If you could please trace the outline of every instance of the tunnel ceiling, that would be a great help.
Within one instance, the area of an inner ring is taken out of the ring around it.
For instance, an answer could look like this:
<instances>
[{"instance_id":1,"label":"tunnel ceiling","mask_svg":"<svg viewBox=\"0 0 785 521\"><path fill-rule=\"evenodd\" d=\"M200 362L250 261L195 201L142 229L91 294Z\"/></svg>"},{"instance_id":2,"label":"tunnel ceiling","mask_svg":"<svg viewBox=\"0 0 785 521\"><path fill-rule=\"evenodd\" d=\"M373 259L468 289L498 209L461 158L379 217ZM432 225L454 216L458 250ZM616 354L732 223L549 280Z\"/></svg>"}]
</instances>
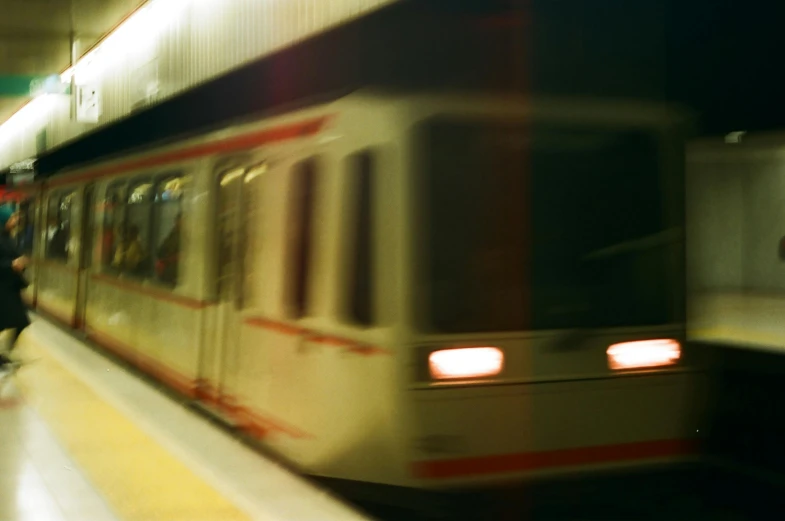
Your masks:
<instances>
[{"instance_id":1,"label":"tunnel ceiling","mask_svg":"<svg viewBox=\"0 0 785 521\"><path fill-rule=\"evenodd\" d=\"M0 0L0 77L59 74L70 65L71 33L75 34L78 41L78 50L82 53L86 51L131 12L146 0ZM28 98L0 95L0 124L27 102Z\"/></svg>"}]
</instances>

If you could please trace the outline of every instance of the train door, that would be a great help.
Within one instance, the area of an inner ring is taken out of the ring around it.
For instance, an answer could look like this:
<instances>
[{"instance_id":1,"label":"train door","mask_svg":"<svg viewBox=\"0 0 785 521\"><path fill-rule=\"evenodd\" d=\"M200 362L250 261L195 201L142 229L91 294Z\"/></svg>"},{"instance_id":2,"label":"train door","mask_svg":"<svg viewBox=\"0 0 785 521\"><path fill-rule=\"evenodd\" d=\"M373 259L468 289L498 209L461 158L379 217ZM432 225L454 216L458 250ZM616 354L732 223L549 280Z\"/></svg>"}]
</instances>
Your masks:
<instances>
[{"instance_id":1,"label":"train door","mask_svg":"<svg viewBox=\"0 0 785 521\"><path fill-rule=\"evenodd\" d=\"M241 325L249 294L253 285L252 280L253 262L248 262L255 254L252 238L260 225L259 218L260 203L259 199L261 176L265 166L261 164L245 164L221 168L217 177L216 224L216 247L217 255L216 278L218 299L214 333L211 341L206 343L204 356L201 363L202 383L201 395L211 406L217 406L221 411L231 410L238 397L236 382L240 344Z\"/></svg>"},{"instance_id":2,"label":"train door","mask_svg":"<svg viewBox=\"0 0 785 521\"><path fill-rule=\"evenodd\" d=\"M81 246L79 251L78 270L77 302L75 322L77 328L82 328L85 323L87 296L93 248L93 241L95 214L95 185L91 183L85 186L83 201L83 211L80 232L80 242Z\"/></svg>"}]
</instances>

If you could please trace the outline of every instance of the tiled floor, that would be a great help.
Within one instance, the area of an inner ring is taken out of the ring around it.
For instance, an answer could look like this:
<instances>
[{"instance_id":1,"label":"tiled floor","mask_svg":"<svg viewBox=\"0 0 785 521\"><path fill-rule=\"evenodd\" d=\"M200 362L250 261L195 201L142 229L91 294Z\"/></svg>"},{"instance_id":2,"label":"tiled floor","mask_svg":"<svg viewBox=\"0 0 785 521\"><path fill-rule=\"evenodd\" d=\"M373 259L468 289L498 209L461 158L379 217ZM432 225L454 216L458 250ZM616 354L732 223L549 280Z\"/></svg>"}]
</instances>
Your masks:
<instances>
[{"instance_id":1,"label":"tiled floor","mask_svg":"<svg viewBox=\"0 0 785 521\"><path fill-rule=\"evenodd\" d=\"M38 520L101 521L240 521L249 520L344 521L365 519L362 515L235 440L230 435L48 323L38 319L23 336L19 354L30 362L15 375L0 382L0 521Z\"/></svg>"}]
</instances>

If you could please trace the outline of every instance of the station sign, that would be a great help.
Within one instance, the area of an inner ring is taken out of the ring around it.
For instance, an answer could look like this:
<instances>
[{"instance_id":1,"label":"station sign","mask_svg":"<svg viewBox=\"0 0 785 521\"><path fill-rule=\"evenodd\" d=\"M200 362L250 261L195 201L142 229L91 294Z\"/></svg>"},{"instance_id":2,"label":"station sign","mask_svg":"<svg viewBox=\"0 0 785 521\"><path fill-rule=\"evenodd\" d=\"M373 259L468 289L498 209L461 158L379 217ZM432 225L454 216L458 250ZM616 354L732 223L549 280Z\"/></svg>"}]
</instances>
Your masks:
<instances>
[{"instance_id":1,"label":"station sign","mask_svg":"<svg viewBox=\"0 0 785 521\"><path fill-rule=\"evenodd\" d=\"M99 88L94 85L76 85L76 98L75 102L76 106L76 118L77 122L88 123L97 123L102 113L101 96Z\"/></svg>"}]
</instances>

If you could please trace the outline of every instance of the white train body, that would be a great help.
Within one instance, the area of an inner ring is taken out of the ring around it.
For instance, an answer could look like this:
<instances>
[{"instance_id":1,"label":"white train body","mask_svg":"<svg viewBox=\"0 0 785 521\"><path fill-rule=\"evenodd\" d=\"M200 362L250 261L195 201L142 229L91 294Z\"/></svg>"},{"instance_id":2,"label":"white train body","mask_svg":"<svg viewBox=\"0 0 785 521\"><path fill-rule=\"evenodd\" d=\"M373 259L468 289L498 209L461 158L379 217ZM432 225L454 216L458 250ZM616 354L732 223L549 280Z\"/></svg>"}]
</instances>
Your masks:
<instances>
[{"instance_id":1,"label":"white train body","mask_svg":"<svg viewBox=\"0 0 785 521\"><path fill-rule=\"evenodd\" d=\"M669 142L672 116L658 108L558 101L529 104L508 97L353 94L336 102L232 126L213 133L69 171L39 185L34 280L27 298L41 311L87 333L94 342L208 408L311 475L417 488L457 487L549 474L680 461L693 455L697 425L694 375L676 356L659 366L617 369L607 352L610 345L639 340L682 340L680 244L676 239L656 285L666 293L667 310L639 323L613 319L639 307L635 288L624 283L596 293L614 308L587 333L570 337L571 327L558 327L558 302L572 302L568 287L539 289L517 265L529 252L492 254L516 232L533 252L544 241L568 240L557 233L524 240L516 221L533 205L500 200L489 205L478 191L475 206L461 208L476 177L462 185L459 172L474 127L488 124L499 130L490 146L524 147L532 121L564 127L643 132L656 142L651 163L663 173L679 163L678 147ZM117 265L118 226L134 222L145 245L145 267L129 270ZM167 238L177 213L182 214L176 283L161 282L166 267L155 250ZM455 199L438 199L453 207L449 218L424 211L423 197L433 197L452 169L457 177ZM454 244L438 250L427 233L455 219ZM476 258L461 245L464 237L494 236L488 250ZM47 250L57 229L68 231L66 254ZM478 232L472 222L489 223L482 209L499 208L497 225ZM424 196L425 165L444 171ZM446 362L431 357L433 352L459 347L488 349L448 353ZM611 208L615 200L586 193L596 208ZM561 196L547 196L535 186L541 204ZM516 194L518 185L494 194ZM516 328L522 318L537 326ZM678 209L662 218L678 220ZM441 362L448 378L437 378ZM563 196L565 206L578 196ZM545 270L552 260L538 260Z\"/></svg>"}]
</instances>

